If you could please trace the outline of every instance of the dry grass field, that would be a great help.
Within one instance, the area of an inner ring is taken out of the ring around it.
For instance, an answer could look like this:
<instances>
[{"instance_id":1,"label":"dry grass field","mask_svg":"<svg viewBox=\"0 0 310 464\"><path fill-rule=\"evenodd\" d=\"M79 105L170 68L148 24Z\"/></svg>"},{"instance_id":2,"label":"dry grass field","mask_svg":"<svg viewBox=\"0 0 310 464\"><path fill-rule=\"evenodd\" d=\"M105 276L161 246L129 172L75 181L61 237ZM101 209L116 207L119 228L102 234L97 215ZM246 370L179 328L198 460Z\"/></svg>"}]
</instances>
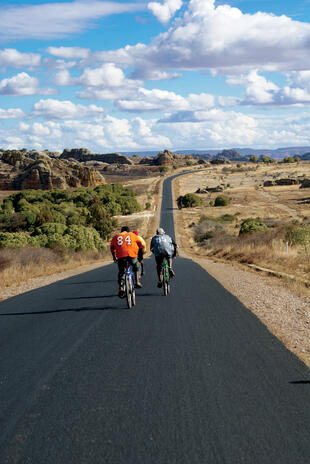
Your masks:
<instances>
[{"instance_id":1,"label":"dry grass field","mask_svg":"<svg viewBox=\"0 0 310 464\"><path fill-rule=\"evenodd\" d=\"M289 164L277 163L270 165L246 163L241 163L222 166L211 166L202 171L178 178L175 182L176 196L188 193L195 193L199 188L224 186L223 192L217 192L198 194L202 201L200 206L193 208L184 208L177 213L178 222L182 223L183 237L183 246L189 251L222 260L251 264L294 275L304 281L309 280L310 270L310 250L308 246L291 246L287 241L286 225L291 223L300 224L310 224L310 189L301 189L299 184L291 185L264 187L264 182L268 180L295 178L310 178L310 162ZM267 232L238 237L240 226L243 220L250 218L260 218L268 227ZM210 206L217 196L223 193L231 199L230 205L219 207ZM202 235L211 229L213 237L208 240L197 241ZM229 215L226 222L224 215Z\"/></svg>"}]
</instances>

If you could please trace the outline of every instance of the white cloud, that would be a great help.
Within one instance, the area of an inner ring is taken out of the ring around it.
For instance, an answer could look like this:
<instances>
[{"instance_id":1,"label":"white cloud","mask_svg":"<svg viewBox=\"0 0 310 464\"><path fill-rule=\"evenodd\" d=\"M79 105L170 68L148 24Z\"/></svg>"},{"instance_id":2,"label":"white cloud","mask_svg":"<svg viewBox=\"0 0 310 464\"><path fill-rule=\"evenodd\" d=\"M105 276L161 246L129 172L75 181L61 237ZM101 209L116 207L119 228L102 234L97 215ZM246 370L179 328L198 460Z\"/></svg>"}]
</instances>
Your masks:
<instances>
[{"instance_id":1,"label":"white cloud","mask_svg":"<svg viewBox=\"0 0 310 464\"><path fill-rule=\"evenodd\" d=\"M112 63L106 63L98 68L86 68L80 76L73 78L67 70L63 70L56 74L54 81L56 84L64 86L69 85L76 85L85 87L104 88L109 88L129 86L136 86L141 85L141 81L126 79L125 75L121 68L117 67Z\"/></svg>"},{"instance_id":2,"label":"white cloud","mask_svg":"<svg viewBox=\"0 0 310 464\"><path fill-rule=\"evenodd\" d=\"M249 104L267 104L273 102L275 93L279 90L278 86L272 82L267 80L264 76L259 75L256 70L252 70L248 75L239 77L234 76L227 79L227 84L232 85L240 85L245 86L246 90L246 94L245 98L244 103Z\"/></svg>"},{"instance_id":3,"label":"white cloud","mask_svg":"<svg viewBox=\"0 0 310 464\"><path fill-rule=\"evenodd\" d=\"M310 39L310 23L295 21L285 16L276 16L272 14L258 12L254 14L243 14L241 10L227 5L222 5L215 7L214 0L191 0L183 17L176 20L168 31L159 35L148 45L139 44L114 51L102 52L96 56L105 61L110 61L123 66L136 66L136 73L142 72L145 68L149 71L170 69L181 70L198 70L207 69L226 74L241 74L256 68L262 71L282 71L310 69L309 43Z\"/></svg>"},{"instance_id":4,"label":"white cloud","mask_svg":"<svg viewBox=\"0 0 310 464\"><path fill-rule=\"evenodd\" d=\"M60 58L71 59L79 59L77 58L86 59L90 54L90 49L86 48L76 47L65 47L61 46L63 47L49 47L47 48L47 52L52 55Z\"/></svg>"},{"instance_id":5,"label":"white cloud","mask_svg":"<svg viewBox=\"0 0 310 464\"><path fill-rule=\"evenodd\" d=\"M5 110L0 108L0 119L17 119L21 118L25 116L25 114L21 109L17 108L12 108Z\"/></svg>"},{"instance_id":6,"label":"white cloud","mask_svg":"<svg viewBox=\"0 0 310 464\"><path fill-rule=\"evenodd\" d=\"M81 86L85 88L78 93L78 96L83 99L100 100L115 100L121 98L129 98L136 94L137 88L143 84L140 80L127 79L122 69L116 66L112 63L105 63L99 68L86 68L79 77L72 77L68 70L63 70L57 73L54 79L54 84L61 86Z\"/></svg>"},{"instance_id":7,"label":"white cloud","mask_svg":"<svg viewBox=\"0 0 310 464\"><path fill-rule=\"evenodd\" d=\"M85 121L69 119L56 121L32 122L28 118L27 123L22 122L14 128L0 130L0 146L4 148L21 148L25 146L29 148L59 150L72 146L86 146L94 152L104 153L111 151L160 150L167 148L175 150L180 149L214 149L251 146L257 148L264 147L274 148L286 146L310 145L310 116L308 112L299 115L287 113L285 119L281 114L272 116L270 112L258 115L244 115L240 112L212 109L204 111L188 112L177 120L176 115L171 113L170 122L162 122L155 119L144 120L140 117L132 119L116 118L109 115L100 118L99 122L96 117ZM170 119L166 114L166 121Z\"/></svg>"},{"instance_id":8,"label":"white cloud","mask_svg":"<svg viewBox=\"0 0 310 464\"><path fill-rule=\"evenodd\" d=\"M162 3L156 2L151 2L147 5L149 10L156 16L158 20L164 24L168 23L169 21L174 15L182 6L182 0L166 0Z\"/></svg>"},{"instance_id":9,"label":"white cloud","mask_svg":"<svg viewBox=\"0 0 310 464\"><path fill-rule=\"evenodd\" d=\"M124 111L144 112L155 111L175 111L197 109L205 109L203 108L214 106L214 96L207 94L191 94L186 98L173 92L157 89L150 90L143 88L139 88L135 96L130 99L121 99L117 101L117 106Z\"/></svg>"},{"instance_id":10,"label":"white cloud","mask_svg":"<svg viewBox=\"0 0 310 464\"><path fill-rule=\"evenodd\" d=\"M280 88L272 82L267 80L264 76L259 75L255 69L247 75L229 77L226 82L230 85L240 85L245 87L245 95L243 99L236 100L236 103L246 105L258 105L287 106L291 105L296 106L310 105L310 72L306 71L302 72L295 72L288 75L289 85Z\"/></svg>"},{"instance_id":11,"label":"white cloud","mask_svg":"<svg viewBox=\"0 0 310 464\"><path fill-rule=\"evenodd\" d=\"M45 58L43 61L44 66L51 70L64 70L72 68L76 66L78 62L74 61L68 61L61 59L49 58Z\"/></svg>"},{"instance_id":12,"label":"white cloud","mask_svg":"<svg viewBox=\"0 0 310 464\"><path fill-rule=\"evenodd\" d=\"M0 7L0 40L29 39L48 39L64 37L74 33L80 33L86 29L95 26L94 21L109 15L127 12L141 11L146 8L143 3L121 3L109 1L89 0L90 1L78 0L59 3L40 3L39 5L5 6Z\"/></svg>"},{"instance_id":13,"label":"white cloud","mask_svg":"<svg viewBox=\"0 0 310 464\"><path fill-rule=\"evenodd\" d=\"M303 70L305 71L300 71L298 72L294 71L290 73L289 72L288 79L290 86L304 89L310 92L310 70Z\"/></svg>"},{"instance_id":14,"label":"white cloud","mask_svg":"<svg viewBox=\"0 0 310 464\"><path fill-rule=\"evenodd\" d=\"M31 76L24 72L22 72L10 78L6 78L0 81L0 95L10 95L19 96L40 94L45 95L49 95L55 93L55 90L51 89L40 89L38 79Z\"/></svg>"},{"instance_id":15,"label":"white cloud","mask_svg":"<svg viewBox=\"0 0 310 464\"><path fill-rule=\"evenodd\" d=\"M182 76L182 73L172 72L168 72L159 70L145 69L139 69L133 73L131 77L134 79L149 80L170 80L175 79Z\"/></svg>"},{"instance_id":16,"label":"white cloud","mask_svg":"<svg viewBox=\"0 0 310 464\"><path fill-rule=\"evenodd\" d=\"M39 54L33 53L24 53L20 52L15 49L5 48L7 49L0 50L0 66L5 67L14 67L18 68L23 67L36 67L40 65L41 57Z\"/></svg>"},{"instance_id":17,"label":"white cloud","mask_svg":"<svg viewBox=\"0 0 310 464\"><path fill-rule=\"evenodd\" d=\"M38 116L43 117L47 119L79 119L87 117L102 116L105 112L104 108L93 105L86 106L79 104L75 104L70 101L63 101L51 99L47 99L45 100L40 100L39 102L35 103L32 112L32 116Z\"/></svg>"}]
</instances>

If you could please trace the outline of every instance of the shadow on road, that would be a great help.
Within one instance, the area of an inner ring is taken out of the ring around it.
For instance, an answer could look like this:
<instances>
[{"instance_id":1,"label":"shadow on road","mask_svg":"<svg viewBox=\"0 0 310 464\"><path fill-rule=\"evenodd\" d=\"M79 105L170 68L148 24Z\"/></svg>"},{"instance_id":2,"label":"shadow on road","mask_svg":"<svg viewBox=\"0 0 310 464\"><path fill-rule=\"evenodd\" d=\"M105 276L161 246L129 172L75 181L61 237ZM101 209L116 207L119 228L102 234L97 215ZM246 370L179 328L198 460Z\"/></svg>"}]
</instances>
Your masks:
<instances>
[{"instance_id":1,"label":"shadow on road","mask_svg":"<svg viewBox=\"0 0 310 464\"><path fill-rule=\"evenodd\" d=\"M69 297L61 298L57 299L60 301L69 300L78 300L87 299L85 300L92 299L97 299L108 298L112 298L118 296L115 294L111 294L109 295L105 295L91 296L73 297Z\"/></svg>"},{"instance_id":2,"label":"shadow on road","mask_svg":"<svg viewBox=\"0 0 310 464\"><path fill-rule=\"evenodd\" d=\"M292 381L288 383L292 384L296 384L294 385L299 384L310 384L310 380L300 380L298 381Z\"/></svg>"},{"instance_id":3,"label":"shadow on road","mask_svg":"<svg viewBox=\"0 0 310 464\"><path fill-rule=\"evenodd\" d=\"M77 285L88 284L88 285L92 284L103 283L107 283L116 282L116 279L110 279L112 280L107 280L93 281L75 282L67 282L59 283L59 285Z\"/></svg>"},{"instance_id":4,"label":"shadow on road","mask_svg":"<svg viewBox=\"0 0 310 464\"><path fill-rule=\"evenodd\" d=\"M6 313L0 314L0 316L16 316L35 315L41 315L57 313L70 312L92 311L102 311L106 310L123 311L128 308L124 308L109 306L105 306L107 307L88 307L74 308L62 309L46 311L26 312L14 313Z\"/></svg>"}]
</instances>

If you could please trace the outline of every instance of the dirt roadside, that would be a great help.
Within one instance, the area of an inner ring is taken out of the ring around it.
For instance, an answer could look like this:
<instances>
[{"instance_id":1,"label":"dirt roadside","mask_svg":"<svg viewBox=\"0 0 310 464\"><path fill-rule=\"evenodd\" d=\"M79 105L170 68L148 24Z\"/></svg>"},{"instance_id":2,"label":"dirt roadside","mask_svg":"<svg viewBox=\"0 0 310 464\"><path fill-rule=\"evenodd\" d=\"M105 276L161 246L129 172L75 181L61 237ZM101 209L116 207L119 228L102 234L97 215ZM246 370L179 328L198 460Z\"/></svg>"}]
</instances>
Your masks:
<instances>
[{"instance_id":1,"label":"dirt roadside","mask_svg":"<svg viewBox=\"0 0 310 464\"><path fill-rule=\"evenodd\" d=\"M268 329L284 343L286 347L301 359L310 368L310 297L300 296L279 279L275 277L259 274L255 271L251 271L240 265L214 261L203 257L193 245L188 240L188 236L184 233L185 227L182 211L174 207L174 216L176 240L180 247L180 256L191 259L199 264L225 288L234 295L250 310L259 318ZM174 179L172 183L173 199L176 206L176 199L179 195L178 179Z\"/></svg>"}]
</instances>

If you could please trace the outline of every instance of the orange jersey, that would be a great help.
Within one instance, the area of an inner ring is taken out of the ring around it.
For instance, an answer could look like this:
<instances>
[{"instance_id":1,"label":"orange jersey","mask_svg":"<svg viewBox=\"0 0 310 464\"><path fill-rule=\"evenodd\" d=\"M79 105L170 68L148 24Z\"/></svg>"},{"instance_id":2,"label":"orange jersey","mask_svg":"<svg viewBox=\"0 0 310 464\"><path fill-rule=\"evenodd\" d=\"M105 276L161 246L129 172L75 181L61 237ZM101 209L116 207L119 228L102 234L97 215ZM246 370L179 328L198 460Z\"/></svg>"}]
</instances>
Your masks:
<instances>
[{"instance_id":1,"label":"orange jersey","mask_svg":"<svg viewBox=\"0 0 310 464\"><path fill-rule=\"evenodd\" d=\"M117 259L121 258L128 257L136 258L138 255L139 249L144 247L140 237L135 234L131 232L126 232L124 231L114 236L111 241L110 246L111 251L115 253Z\"/></svg>"}]
</instances>

